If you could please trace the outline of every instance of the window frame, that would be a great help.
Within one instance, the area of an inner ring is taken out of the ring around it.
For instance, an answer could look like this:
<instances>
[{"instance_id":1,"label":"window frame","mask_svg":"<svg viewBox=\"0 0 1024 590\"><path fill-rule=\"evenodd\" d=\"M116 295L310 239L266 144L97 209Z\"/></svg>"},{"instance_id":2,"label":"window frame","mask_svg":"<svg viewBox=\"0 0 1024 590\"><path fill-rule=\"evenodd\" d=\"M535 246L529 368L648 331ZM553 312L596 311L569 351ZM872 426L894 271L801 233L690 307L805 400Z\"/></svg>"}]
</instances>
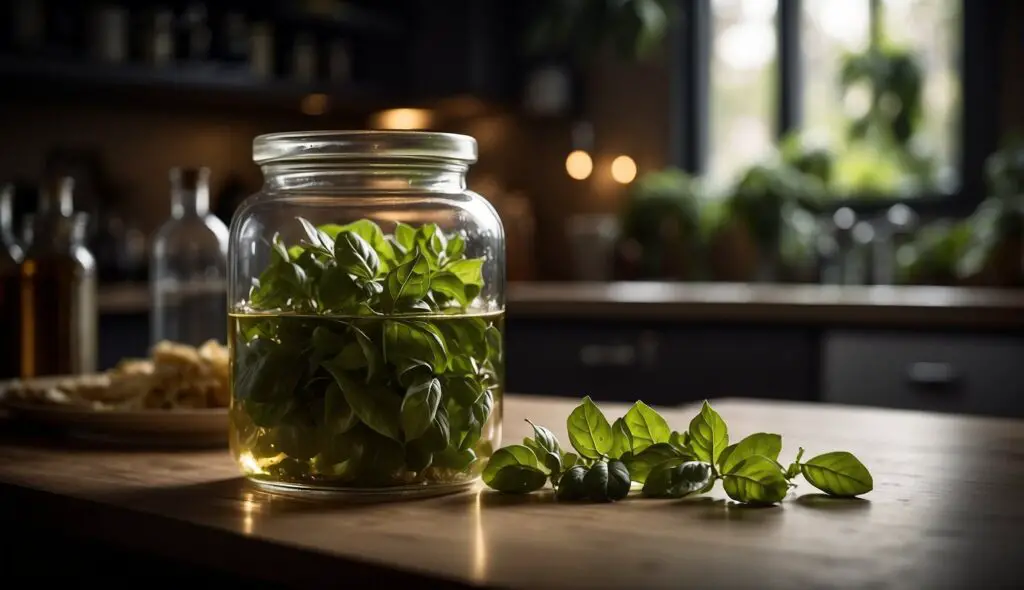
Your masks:
<instances>
[{"instance_id":1,"label":"window frame","mask_svg":"<svg viewBox=\"0 0 1024 590\"><path fill-rule=\"evenodd\" d=\"M961 0L960 106L958 138L960 142L957 166L960 182L952 194L924 194L913 197L871 198L852 197L830 201L827 210L848 206L859 212L874 213L887 209L897 203L905 203L924 216L964 215L972 211L985 197L984 163L987 157L997 149L1001 82L1001 63L1003 3ZM705 172L708 159L709 111L712 11L711 0L678 0L670 36L671 74L669 163L692 174ZM778 0L777 18L778 34L778 80L775 99L777 113L773 125L777 140L801 124L803 117L802 93L803 71L800 34L801 0Z\"/></svg>"}]
</instances>

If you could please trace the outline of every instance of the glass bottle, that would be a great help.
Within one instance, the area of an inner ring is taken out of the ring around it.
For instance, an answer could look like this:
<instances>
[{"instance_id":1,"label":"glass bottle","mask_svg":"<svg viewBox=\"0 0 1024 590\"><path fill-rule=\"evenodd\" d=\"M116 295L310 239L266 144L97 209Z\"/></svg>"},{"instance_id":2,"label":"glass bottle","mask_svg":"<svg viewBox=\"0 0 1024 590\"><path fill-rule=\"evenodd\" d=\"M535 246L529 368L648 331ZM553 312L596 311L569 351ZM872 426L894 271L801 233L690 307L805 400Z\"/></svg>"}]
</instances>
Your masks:
<instances>
[{"instance_id":1,"label":"glass bottle","mask_svg":"<svg viewBox=\"0 0 1024 590\"><path fill-rule=\"evenodd\" d=\"M170 172L172 216L157 232L152 246L150 275L152 303L151 334L154 343L166 340L197 346L210 339L225 343L227 315L226 293L228 230L224 223L209 212L209 170L205 168L174 168Z\"/></svg>"},{"instance_id":2,"label":"glass bottle","mask_svg":"<svg viewBox=\"0 0 1024 590\"><path fill-rule=\"evenodd\" d=\"M478 153L474 138L446 133L326 131L271 134L254 139L254 159L264 172L264 190L243 202L232 220L229 265L229 343L232 386L229 439L232 452L243 473L260 486L279 492L355 495L414 496L453 492L471 487L500 441L504 377L505 233L492 204L466 187L466 172Z\"/></svg>"},{"instance_id":3,"label":"glass bottle","mask_svg":"<svg viewBox=\"0 0 1024 590\"><path fill-rule=\"evenodd\" d=\"M96 280L95 260L85 245L88 216L73 211L73 179L64 176L42 192L38 213L32 217L32 239L19 266L20 354L20 374L22 378L89 373L96 371L97 327Z\"/></svg>"},{"instance_id":4,"label":"glass bottle","mask_svg":"<svg viewBox=\"0 0 1024 590\"><path fill-rule=\"evenodd\" d=\"M20 356L15 352L20 350L20 283L19 264L22 253L15 240L11 228L11 204L13 190L8 186L0 188L0 350L5 351L0 357L0 380L14 379L20 377Z\"/></svg>"}]
</instances>

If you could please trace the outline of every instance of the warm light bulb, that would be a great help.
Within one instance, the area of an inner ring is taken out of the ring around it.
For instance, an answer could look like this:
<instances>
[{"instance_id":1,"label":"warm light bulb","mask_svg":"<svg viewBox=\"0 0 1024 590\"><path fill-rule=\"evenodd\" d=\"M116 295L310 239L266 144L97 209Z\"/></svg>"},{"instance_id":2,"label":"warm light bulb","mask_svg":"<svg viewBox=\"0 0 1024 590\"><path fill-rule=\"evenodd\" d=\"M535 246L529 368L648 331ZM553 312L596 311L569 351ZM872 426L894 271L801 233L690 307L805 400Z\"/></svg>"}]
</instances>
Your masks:
<instances>
[{"instance_id":1,"label":"warm light bulb","mask_svg":"<svg viewBox=\"0 0 1024 590\"><path fill-rule=\"evenodd\" d=\"M329 99L325 94L319 93L314 93L306 96L300 101L300 108L301 112L307 115L316 116L325 114L329 108Z\"/></svg>"},{"instance_id":2,"label":"warm light bulb","mask_svg":"<svg viewBox=\"0 0 1024 590\"><path fill-rule=\"evenodd\" d=\"M587 152L580 150L575 150L568 155L565 162L566 171L571 178L578 180L586 179L592 173L593 167L593 163L591 157Z\"/></svg>"},{"instance_id":3,"label":"warm light bulb","mask_svg":"<svg viewBox=\"0 0 1024 590\"><path fill-rule=\"evenodd\" d=\"M371 118L371 127L379 129L410 130L429 128L431 122L432 114L431 110L411 108L397 108L378 112Z\"/></svg>"},{"instance_id":4,"label":"warm light bulb","mask_svg":"<svg viewBox=\"0 0 1024 590\"><path fill-rule=\"evenodd\" d=\"M627 184L633 181L637 174L637 166L634 160L628 156L624 155L620 155L614 159L611 165L611 175L614 180L622 184Z\"/></svg>"}]
</instances>

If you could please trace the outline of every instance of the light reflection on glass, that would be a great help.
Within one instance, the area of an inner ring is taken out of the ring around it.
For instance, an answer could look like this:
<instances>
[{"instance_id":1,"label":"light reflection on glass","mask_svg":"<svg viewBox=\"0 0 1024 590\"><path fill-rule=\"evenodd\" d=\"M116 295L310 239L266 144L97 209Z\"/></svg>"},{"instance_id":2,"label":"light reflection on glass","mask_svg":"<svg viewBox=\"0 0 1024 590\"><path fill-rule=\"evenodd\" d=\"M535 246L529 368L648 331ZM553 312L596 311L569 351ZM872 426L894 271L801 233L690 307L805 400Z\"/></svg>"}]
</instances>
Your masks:
<instances>
[{"instance_id":1,"label":"light reflection on glass","mask_svg":"<svg viewBox=\"0 0 1024 590\"><path fill-rule=\"evenodd\" d=\"M254 493L245 493L242 500L243 522L243 533L246 535L252 535L254 528L254 521L253 514L260 512L261 506L255 499Z\"/></svg>"},{"instance_id":2,"label":"light reflection on glass","mask_svg":"<svg viewBox=\"0 0 1024 590\"><path fill-rule=\"evenodd\" d=\"M473 548L473 563L472 578L474 582L483 583L487 577L488 562L487 549L482 519L482 491L478 490L475 495L474 502L472 508L472 520L474 525Z\"/></svg>"}]
</instances>

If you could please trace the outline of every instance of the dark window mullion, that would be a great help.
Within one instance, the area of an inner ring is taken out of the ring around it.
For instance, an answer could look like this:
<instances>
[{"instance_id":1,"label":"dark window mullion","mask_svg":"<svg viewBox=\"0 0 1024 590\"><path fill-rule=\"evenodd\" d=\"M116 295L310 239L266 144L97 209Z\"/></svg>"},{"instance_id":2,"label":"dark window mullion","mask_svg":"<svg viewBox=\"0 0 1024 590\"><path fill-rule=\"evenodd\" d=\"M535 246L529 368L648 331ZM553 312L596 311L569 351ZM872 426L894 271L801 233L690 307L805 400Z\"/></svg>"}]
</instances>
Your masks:
<instances>
[{"instance_id":1,"label":"dark window mullion","mask_svg":"<svg viewBox=\"0 0 1024 590\"><path fill-rule=\"evenodd\" d=\"M670 159L673 165L693 174L704 173L708 156L709 112L711 41L711 11L710 0L679 0L672 29L670 48L672 60L670 94L670 128L671 132Z\"/></svg>"},{"instance_id":2,"label":"dark window mullion","mask_svg":"<svg viewBox=\"0 0 1024 590\"><path fill-rule=\"evenodd\" d=\"M802 101L803 79L802 54L800 34L801 0L779 0L777 12L778 66L777 120L775 127L778 139L784 137L787 133L800 127L803 121L803 109Z\"/></svg>"}]
</instances>

